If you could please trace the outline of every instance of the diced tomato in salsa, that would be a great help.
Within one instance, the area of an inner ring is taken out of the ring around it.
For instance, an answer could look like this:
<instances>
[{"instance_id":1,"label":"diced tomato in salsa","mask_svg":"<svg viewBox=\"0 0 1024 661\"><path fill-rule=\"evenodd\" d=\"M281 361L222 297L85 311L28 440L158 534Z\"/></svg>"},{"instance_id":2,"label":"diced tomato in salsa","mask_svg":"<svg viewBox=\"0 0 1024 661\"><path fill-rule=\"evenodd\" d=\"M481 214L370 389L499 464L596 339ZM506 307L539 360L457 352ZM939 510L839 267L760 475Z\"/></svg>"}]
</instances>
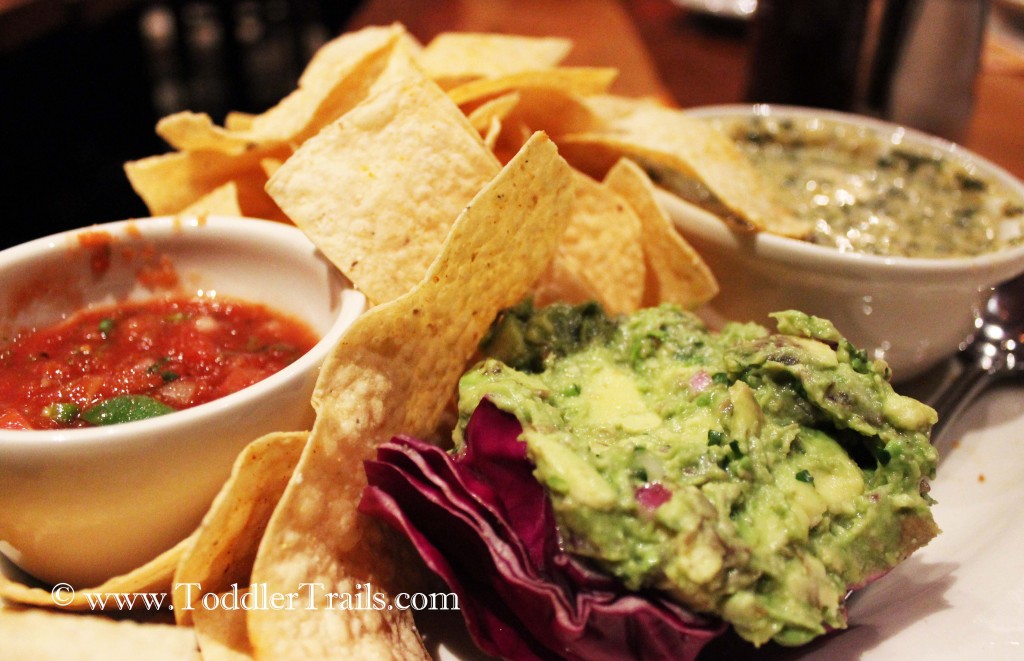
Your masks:
<instances>
[{"instance_id":1,"label":"diced tomato in salsa","mask_svg":"<svg viewBox=\"0 0 1024 661\"><path fill-rule=\"evenodd\" d=\"M115 398L132 395L146 396L162 409L184 409L217 399L266 378L299 358L319 340L307 325L257 304L221 298L197 297L122 303L118 305L84 311L55 326L27 331L9 339L0 339L0 429L41 429L89 426L87 411Z\"/></svg>"},{"instance_id":2,"label":"diced tomato in salsa","mask_svg":"<svg viewBox=\"0 0 1024 661\"><path fill-rule=\"evenodd\" d=\"M17 411L13 410L0 411L0 429L31 429L31 427L23 415Z\"/></svg>"}]
</instances>

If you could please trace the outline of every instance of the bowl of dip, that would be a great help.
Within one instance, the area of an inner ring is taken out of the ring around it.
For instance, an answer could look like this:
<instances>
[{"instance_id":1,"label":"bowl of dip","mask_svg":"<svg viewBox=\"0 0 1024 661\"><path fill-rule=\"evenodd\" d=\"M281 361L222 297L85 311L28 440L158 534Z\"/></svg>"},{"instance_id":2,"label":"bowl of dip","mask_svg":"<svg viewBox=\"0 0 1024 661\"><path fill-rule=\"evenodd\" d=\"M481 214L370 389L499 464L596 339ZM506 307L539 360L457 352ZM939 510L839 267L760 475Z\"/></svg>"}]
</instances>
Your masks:
<instances>
[{"instance_id":1,"label":"bowl of dip","mask_svg":"<svg viewBox=\"0 0 1024 661\"><path fill-rule=\"evenodd\" d=\"M918 376L955 352L973 328L975 315L993 286L1024 271L1024 184L998 166L954 143L901 126L861 116L825 110L765 105L695 107L686 114L710 123L733 139L777 195L777 201L808 221L809 233L801 238L735 232L702 207L699 192L688 191L688 201L667 193L659 197L680 231L703 256L723 285L721 293L703 311L712 323L728 320L768 322L768 313L792 308L829 319L855 344L888 363L898 381Z\"/></svg>"},{"instance_id":2,"label":"bowl of dip","mask_svg":"<svg viewBox=\"0 0 1024 661\"><path fill-rule=\"evenodd\" d=\"M189 535L197 527L243 446L268 432L309 429L315 416L309 400L321 362L365 306L365 300L298 229L287 225L246 218L178 216L122 221L73 230L0 251L0 548L21 569L45 582L87 587L140 566Z\"/></svg>"}]
</instances>

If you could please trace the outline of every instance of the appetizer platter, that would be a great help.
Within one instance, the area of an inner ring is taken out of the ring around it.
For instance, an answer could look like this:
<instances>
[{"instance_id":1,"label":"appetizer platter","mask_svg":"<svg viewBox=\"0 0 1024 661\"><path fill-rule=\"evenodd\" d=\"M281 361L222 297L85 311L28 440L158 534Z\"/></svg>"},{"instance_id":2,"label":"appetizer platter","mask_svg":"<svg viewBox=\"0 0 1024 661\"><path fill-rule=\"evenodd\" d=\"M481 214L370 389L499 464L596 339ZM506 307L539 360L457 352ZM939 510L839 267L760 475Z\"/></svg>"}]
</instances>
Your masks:
<instances>
[{"instance_id":1,"label":"appetizer platter","mask_svg":"<svg viewBox=\"0 0 1024 661\"><path fill-rule=\"evenodd\" d=\"M217 311L233 304L228 284L198 288L151 244L126 250L88 234L51 240L103 275L111 258L158 264L171 283L139 280L161 306L147 322L95 305L63 357L27 335L25 290L5 293L0 368L25 355L20 378L51 385L75 364L115 365L105 384L89 376L9 399L0 450L22 462L75 446L75 433L118 432L138 439L278 384L267 357L300 362L308 345L324 349L309 368L308 423L289 422L245 441L218 467L221 485L197 513L177 511L181 534L131 568L96 562L78 574L32 545L26 522L0 524L6 563L0 583L0 630L15 632L21 655L63 644L58 631L76 632L76 654L109 658L111 649L200 658L571 658L889 657L910 649L1010 651L1020 626L1019 579L1002 596L978 604L974 584L994 585L1022 534L999 526L1021 497L1011 437L1024 423L1016 407L1017 384L993 393L971 415L996 410L999 420L957 421L958 442L937 448L928 438L937 411L903 391L907 378L885 360L892 338L832 323L827 293L805 310L778 309L771 315L715 314L715 300L738 285L718 273L686 218L709 219L738 251L767 238L812 248L824 269L845 272L870 219L850 230L801 212L745 144L784 143L757 127L732 132L655 100L613 96L614 69L560 65L573 44L563 39L448 32L423 45L397 23L343 34L317 51L292 93L261 115L231 113L220 126L206 114L183 112L162 119L155 129L172 151L125 164L126 175L154 217L132 221L138 234L157 221L198 233L221 218L300 233L332 275L319 292L279 284L278 302L302 322L304 301L331 302L318 339L249 335L254 329L285 330L282 320L229 321ZM966 233L953 243L978 280L970 300L1024 269L1024 185L968 155L946 179ZM930 294L940 298L957 263L939 249L896 258L923 262ZM209 365L187 353L237 322L234 344L205 352ZM897 179L944 162L900 150ZM248 259L269 279L289 280L291 268L272 268L267 246ZM277 420L277 399L224 418ZM928 633L972 616L972 635ZM204 380L227 363L236 389ZM67 557L100 552L71 539ZM472 647L451 642L451 629L471 637ZM125 596L163 596L156 608ZM829 227L847 238L823 247ZM167 296L187 291L207 307ZM957 351L947 338L940 358Z\"/></svg>"}]
</instances>

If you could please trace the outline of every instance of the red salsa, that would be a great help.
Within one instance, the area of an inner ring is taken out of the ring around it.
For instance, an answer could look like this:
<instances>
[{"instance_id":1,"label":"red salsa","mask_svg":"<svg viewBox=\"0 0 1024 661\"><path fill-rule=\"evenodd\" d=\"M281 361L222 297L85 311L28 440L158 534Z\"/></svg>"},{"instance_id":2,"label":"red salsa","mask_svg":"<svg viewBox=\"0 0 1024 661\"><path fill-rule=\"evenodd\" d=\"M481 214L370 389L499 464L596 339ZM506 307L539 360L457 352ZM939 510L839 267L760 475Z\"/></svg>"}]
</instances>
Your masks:
<instances>
[{"instance_id":1,"label":"red salsa","mask_svg":"<svg viewBox=\"0 0 1024 661\"><path fill-rule=\"evenodd\" d=\"M267 377L295 361L319 340L313 331L303 323L256 304L227 299L195 297L125 303L84 311L55 326L23 332L12 338L0 338L0 428L15 429L73 428L130 421L192 407L228 395Z\"/></svg>"}]
</instances>

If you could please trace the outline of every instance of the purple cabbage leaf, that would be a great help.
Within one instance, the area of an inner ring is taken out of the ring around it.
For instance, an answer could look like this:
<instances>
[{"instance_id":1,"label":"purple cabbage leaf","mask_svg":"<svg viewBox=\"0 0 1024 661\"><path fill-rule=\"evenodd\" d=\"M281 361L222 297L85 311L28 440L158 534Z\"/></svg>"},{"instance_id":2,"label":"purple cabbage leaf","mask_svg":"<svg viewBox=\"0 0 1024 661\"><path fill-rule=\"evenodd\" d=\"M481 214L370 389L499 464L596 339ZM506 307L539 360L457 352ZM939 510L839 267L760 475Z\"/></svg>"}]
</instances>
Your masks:
<instances>
[{"instance_id":1,"label":"purple cabbage leaf","mask_svg":"<svg viewBox=\"0 0 1024 661\"><path fill-rule=\"evenodd\" d=\"M376 460L365 462L368 483L359 510L382 520L407 537L430 569L443 579L459 597L460 609L475 643L487 653L509 659L695 659L703 646L726 629L720 620L699 616L654 592L630 592L615 580L561 551L552 508L543 486L535 479L518 420L485 400L475 409L466 429L466 445L454 457L432 444L400 436L379 447Z\"/></svg>"}]
</instances>

